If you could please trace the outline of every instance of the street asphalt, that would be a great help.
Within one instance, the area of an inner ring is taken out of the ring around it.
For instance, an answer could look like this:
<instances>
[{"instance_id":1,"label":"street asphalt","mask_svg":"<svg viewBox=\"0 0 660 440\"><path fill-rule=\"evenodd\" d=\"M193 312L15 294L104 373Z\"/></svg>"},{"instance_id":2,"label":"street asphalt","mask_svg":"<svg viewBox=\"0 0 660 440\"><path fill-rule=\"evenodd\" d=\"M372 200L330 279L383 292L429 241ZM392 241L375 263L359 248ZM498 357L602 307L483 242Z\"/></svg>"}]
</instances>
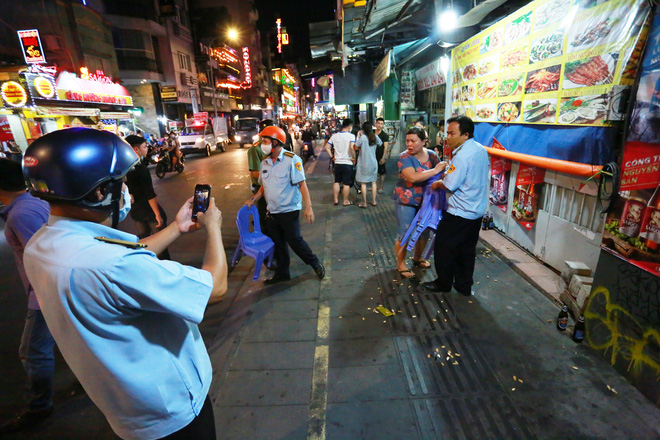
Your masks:
<instances>
[{"instance_id":1,"label":"street asphalt","mask_svg":"<svg viewBox=\"0 0 660 440\"><path fill-rule=\"evenodd\" d=\"M595 352L554 329L558 308L483 244L479 243L473 297L424 291L418 282L433 280L433 269L417 269L419 281L399 280L395 267L393 244L396 230L391 197L397 163L390 161L385 193L378 196L378 206L365 208L333 206L327 154L306 164L316 223L302 226L302 234L326 266L326 278L319 282L312 269L292 255L292 280L264 287L265 268L257 282L252 280L254 261L244 256L230 274L226 300L208 309L201 328L214 366L212 390L218 439L319 439L406 439L660 439L660 411ZM227 257L230 261L239 238L235 224L236 212L250 195L246 151L233 144L226 152L206 157L188 156L185 172L154 180L159 200L171 219L197 183L211 183L216 201L223 213L223 234ZM26 304L9 246L0 233L0 259L3 268L0 280L0 424L21 409L25 377L17 355ZM6 439L116 439L107 423L58 354L55 384L55 412L47 421ZM170 249L174 260L200 268L204 249L204 231L180 238ZM129 232L135 231L130 219L120 226ZM381 306L395 313L387 318L377 308Z\"/></svg>"}]
</instances>

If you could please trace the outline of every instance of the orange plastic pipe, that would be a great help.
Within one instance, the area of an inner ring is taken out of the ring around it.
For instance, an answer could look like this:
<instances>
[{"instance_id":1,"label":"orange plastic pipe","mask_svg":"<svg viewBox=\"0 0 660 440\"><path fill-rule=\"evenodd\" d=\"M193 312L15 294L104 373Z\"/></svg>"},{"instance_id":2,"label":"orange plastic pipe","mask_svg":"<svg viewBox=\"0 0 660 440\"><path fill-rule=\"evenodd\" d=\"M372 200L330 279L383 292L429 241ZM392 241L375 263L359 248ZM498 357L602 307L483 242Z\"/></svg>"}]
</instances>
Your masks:
<instances>
[{"instance_id":1,"label":"orange plastic pipe","mask_svg":"<svg viewBox=\"0 0 660 440\"><path fill-rule=\"evenodd\" d=\"M484 147L490 155L504 158L519 162L524 164L555 171L571 175L590 178L601 170L603 166L579 163L575 162L536 156L488 147Z\"/></svg>"}]
</instances>

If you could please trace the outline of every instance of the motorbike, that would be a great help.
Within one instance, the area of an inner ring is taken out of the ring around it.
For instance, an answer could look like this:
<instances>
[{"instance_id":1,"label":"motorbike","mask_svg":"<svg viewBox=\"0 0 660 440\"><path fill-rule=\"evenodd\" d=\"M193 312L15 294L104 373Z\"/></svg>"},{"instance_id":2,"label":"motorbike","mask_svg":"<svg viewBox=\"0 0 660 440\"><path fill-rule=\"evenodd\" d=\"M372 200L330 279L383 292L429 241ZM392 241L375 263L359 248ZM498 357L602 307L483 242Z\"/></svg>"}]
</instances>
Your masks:
<instances>
[{"instance_id":1,"label":"motorbike","mask_svg":"<svg viewBox=\"0 0 660 440\"><path fill-rule=\"evenodd\" d=\"M312 157L314 157L314 151L313 147L312 142L304 142L301 147L301 158L304 164Z\"/></svg>"},{"instance_id":2,"label":"motorbike","mask_svg":"<svg viewBox=\"0 0 660 440\"><path fill-rule=\"evenodd\" d=\"M182 161L177 161L177 165L173 166L171 157L169 151L165 148L161 148L158 155L155 173L158 178L161 179L164 177L167 172L172 172L176 171L179 174L183 172L184 168Z\"/></svg>"}]
</instances>

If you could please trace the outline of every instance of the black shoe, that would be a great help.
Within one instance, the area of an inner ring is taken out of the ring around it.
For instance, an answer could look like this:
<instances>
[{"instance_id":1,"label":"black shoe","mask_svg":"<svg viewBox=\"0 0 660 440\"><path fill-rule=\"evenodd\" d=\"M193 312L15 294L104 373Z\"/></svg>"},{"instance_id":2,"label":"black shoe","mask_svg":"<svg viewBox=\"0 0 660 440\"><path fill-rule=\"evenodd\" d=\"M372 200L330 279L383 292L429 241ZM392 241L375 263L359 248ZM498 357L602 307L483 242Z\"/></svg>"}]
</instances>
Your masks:
<instances>
[{"instance_id":1,"label":"black shoe","mask_svg":"<svg viewBox=\"0 0 660 440\"><path fill-rule=\"evenodd\" d=\"M272 278L268 279L267 278L264 282L265 285L271 285L282 281L286 281L290 280L290 275L281 275L276 273Z\"/></svg>"},{"instance_id":2,"label":"black shoe","mask_svg":"<svg viewBox=\"0 0 660 440\"><path fill-rule=\"evenodd\" d=\"M324 264L319 263L318 265L314 267L314 270L316 274L319 279L323 279L325 276L325 267L322 265Z\"/></svg>"},{"instance_id":3,"label":"black shoe","mask_svg":"<svg viewBox=\"0 0 660 440\"><path fill-rule=\"evenodd\" d=\"M442 289L437 283L437 281L433 280L435 281L426 282L422 283L422 287L428 290L435 292L447 292L452 289Z\"/></svg>"},{"instance_id":4,"label":"black shoe","mask_svg":"<svg viewBox=\"0 0 660 440\"><path fill-rule=\"evenodd\" d=\"M30 411L25 411L0 427L0 435L8 434L18 432L30 427L34 426L46 419L52 414L53 408L51 407L48 409L36 412Z\"/></svg>"},{"instance_id":5,"label":"black shoe","mask_svg":"<svg viewBox=\"0 0 660 440\"><path fill-rule=\"evenodd\" d=\"M459 291L457 290L458 293L464 296L472 296L474 295L474 291L465 292Z\"/></svg>"}]
</instances>

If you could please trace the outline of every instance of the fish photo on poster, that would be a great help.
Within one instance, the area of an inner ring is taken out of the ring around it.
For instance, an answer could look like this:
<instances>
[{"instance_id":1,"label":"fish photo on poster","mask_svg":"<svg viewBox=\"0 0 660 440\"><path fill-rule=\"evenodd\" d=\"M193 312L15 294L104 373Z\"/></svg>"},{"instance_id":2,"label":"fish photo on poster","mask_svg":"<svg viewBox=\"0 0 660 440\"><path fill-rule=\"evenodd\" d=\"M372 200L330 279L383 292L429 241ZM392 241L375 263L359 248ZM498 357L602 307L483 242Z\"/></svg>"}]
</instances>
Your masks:
<instances>
[{"instance_id":1,"label":"fish photo on poster","mask_svg":"<svg viewBox=\"0 0 660 440\"><path fill-rule=\"evenodd\" d=\"M551 98L547 99L525 100L523 108L523 122L534 123L554 123L557 109L557 98Z\"/></svg>"}]
</instances>

